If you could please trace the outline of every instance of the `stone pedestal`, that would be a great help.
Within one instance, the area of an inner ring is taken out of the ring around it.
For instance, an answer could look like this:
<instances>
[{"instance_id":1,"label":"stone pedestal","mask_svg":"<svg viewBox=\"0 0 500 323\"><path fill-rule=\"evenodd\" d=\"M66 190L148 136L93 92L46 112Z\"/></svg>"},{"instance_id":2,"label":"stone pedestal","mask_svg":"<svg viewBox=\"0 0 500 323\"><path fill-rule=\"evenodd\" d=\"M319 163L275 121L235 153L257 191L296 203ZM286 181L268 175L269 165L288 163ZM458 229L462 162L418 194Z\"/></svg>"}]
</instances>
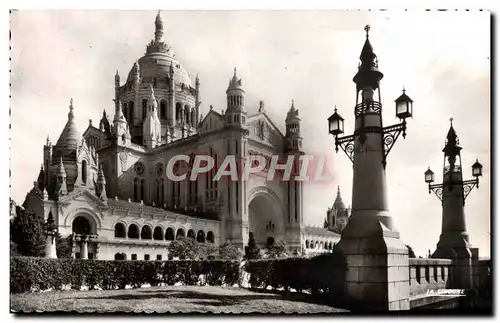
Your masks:
<instances>
[{"instance_id":1,"label":"stone pedestal","mask_svg":"<svg viewBox=\"0 0 500 323\"><path fill-rule=\"evenodd\" d=\"M46 247L45 245L46 258L56 259L57 258L56 247L55 235L52 233L50 233L46 235Z\"/></svg>"},{"instance_id":2,"label":"stone pedestal","mask_svg":"<svg viewBox=\"0 0 500 323\"><path fill-rule=\"evenodd\" d=\"M433 253L432 258L450 259L453 261L453 265L450 284L449 288L460 289L473 288L472 256L471 250L467 247L455 248L439 246L438 243L438 249Z\"/></svg>"},{"instance_id":3,"label":"stone pedestal","mask_svg":"<svg viewBox=\"0 0 500 323\"><path fill-rule=\"evenodd\" d=\"M346 290L352 309L380 311L397 310L410 310L409 296L410 294L408 249L399 238L399 233L388 229L375 217L367 215L359 215L350 219L337 246L338 250L345 256L347 264L346 283Z\"/></svg>"}]
</instances>

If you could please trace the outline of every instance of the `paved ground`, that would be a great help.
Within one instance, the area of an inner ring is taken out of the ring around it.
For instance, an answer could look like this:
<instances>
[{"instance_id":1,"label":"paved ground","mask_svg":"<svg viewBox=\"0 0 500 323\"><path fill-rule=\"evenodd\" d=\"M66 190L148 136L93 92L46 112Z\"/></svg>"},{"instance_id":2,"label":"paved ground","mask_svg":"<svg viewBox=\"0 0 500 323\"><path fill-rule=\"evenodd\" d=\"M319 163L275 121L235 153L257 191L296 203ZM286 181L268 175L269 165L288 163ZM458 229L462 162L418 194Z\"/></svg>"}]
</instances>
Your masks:
<instances>
[{"instance_id":1,"label":"paved ground","mask_svg":"<svg viewBox=\"0 0 500 323\"><path fill-rule=\"evenodd\" d=\"M307 296L293 296L285 297L279 294L255 292L240 288L232 287L190 286L169 286L161 287L103 291L52 291L40 293L34 293L14 294L10 296L11 310L17 312L22 311L26 312L39 311L47 312L54 311L72 311L97 313L110 312L183 313L205 313L209 312L222 313L328 313L345 311L325 305L317 304L308 301Z\"/></svg>"}]
</instances>

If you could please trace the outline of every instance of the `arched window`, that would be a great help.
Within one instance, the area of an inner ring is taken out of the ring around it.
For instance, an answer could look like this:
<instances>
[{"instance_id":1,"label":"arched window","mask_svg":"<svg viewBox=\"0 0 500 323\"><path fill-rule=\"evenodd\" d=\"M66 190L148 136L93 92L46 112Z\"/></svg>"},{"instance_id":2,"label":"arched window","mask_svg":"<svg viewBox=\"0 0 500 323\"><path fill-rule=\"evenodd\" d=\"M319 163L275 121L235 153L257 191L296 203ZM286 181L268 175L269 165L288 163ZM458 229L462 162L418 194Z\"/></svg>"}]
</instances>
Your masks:
<instances>
[{"instance_id":1,"label":"arched window","mask_svg":"<svg viewBox=\"0 0 500 323\"><path fill-rule=\"evenodd\" d=\"M170 228L167 228L165 235L165 240L171 241L174 240L174 236L175 234L174 229L169 227ZM178 233L179 235L179 230Z\"/></svg>"},{"instance_id":2,"label":"arched window","mask_svg":"<svg viewBox=\"0 0 500 323\"><path fill-rule=\"evenodd\" d=\"M197 234L197 242L204 243L205 241L205 234L203 230L199 230Z\"/></svg>"},{"instance_id":3,"label":"arched window","mask_svg":"<svg viewBox=\"0 0 500 323\"><path fill-rule=\"evenodd\" d=\"M144 225L141 230L141 239L152 239L152 230L150 226L148 225Z\"/></svg>"},{"instance_id":4,"label":"arched window","mask_svg":"<svg viewBox=\"0 0 500 323\"><path fill-rule=\"evenodd\" d=\"M138 201L138 178L134 178L134 190L133 194L134 201Z\"/></svg>"},{"instance_id":5,"label":"arched window","mask_svg":"<svg viewBox=\"0 0 500 323\"><path fill-rule=\"evenodd\" d=\"M127 114L128 112L127 105L126 103L122 103L122 112L125 116L125 117L128 121L129 116Z\"/></svg>"},{"instance_id":6,"label":"arched window","mask_svg":"<svg viewBox=\"0 0 500 323\"><path fill-rule=\"evenodd\" d=\"M78 216L73 220L72 227L72 232L78 234L91 234L91 227L89 222L86 218L82 216Z\"/></svg>"},{"instance_id":7,"label":"arched window","mask_svg":"<svg viewBox=\"0 0 500 323\"><path fill-rule=\"evenodd\" d=\"M185 231L181 228L180 227L177 231L176 236L177 239L181 237L185 237Z\"/></svg>"},{"instance_id":8,"label":"arched window","mask_svg":"<svg viewBox=\"0 0 500 323\"><path fill-rule=\"evenodd\" d=\"M159 180L155 180L155 187L156 195L156 199L155 199L157 204L159 204L160 198L160 189Z\"/></svg>"},{"instance_id":9,"label":"arched window","mask_svg":"<svg viewBox=\"0 0 500 323\"><path fill-rule=\"evenodd\" d=\"M84 185L85 185L87 181L87 162L88 161L84 160L82 162L82 171L81 169L82 181Z\"/></svg>"},{"instance_id":10,"label":"arched window","mask_svg":"<svg viewBox=\"0 0 500 323\"><path fill-rule=\"evenodd\" d=\"M309 248L309 240L306 240L306 242L305 247L308 248Z\"/></svg>"},{"instance_id":11,"label":"arched window","mask_svg":"<svg viewBox=\"0 0 500 323\"><path fill-rule=\"evenodd\" d=\"M194 230L190 229L189 231L188 229L187 237L190 238L195 239L195 234Z\"/></svg>"},{"instance_id":12,"label":"arched window","mask_svg":"<svg viewBox=\"0 0 500 323\"><path fill-rule=\"evenodd\" d=\"M163 240L164 236L163 238L163 231L161 227L157 226L156 228L155 226L153 237L154 240Z\"/></svg>"},{"instance_id":13,"label":"arched window","mask_svg":"<svg viewBox=\"0 0 500 323\"><path fill-rule=\"evenodd\" d=\"M117 223L115 226L115 237L118 238L126 238L126 229L125 225L121 223Z\"/></svg>"},{"instance_id":14,"label":"arched window","mask_svg":"<svg viewBox=\"0 0 500 323\"><path fill-rule=\"evenodd\" d=\"M185 105L184 108L184 121L186 124L190 124L191 123L190 120L189 115L190 117L190 112L189 112L190 110L188 105Z\"/></svg>"},{"instance_id":15,"label":"arched window","mask_svg":"<svg viewBox=\"0 0 500 323\"><path fill-rule=\"evenodd\" d=\"M160 200L159 204L163 207L164 203L164 188L165 184L163 178L161 180Z\"/></svg>"},{"instance_id":16,"label":"arched window","mask_svg":"<svg viewBox=\"0 0 500 323\"><path fill-rule=\"evenodd\" d=\"M166 119L167 117L167 102L165 100L161 100L160 105L160 119Z\"/></svg>"},{"instance_id":17,"label":"arched window","mask_svg":"<svg viewBox=\"0 0 500 323\"><path fill-rule=\"evenodd\" d=\"M148 101L147 99L143 99L142 102L142 119L145 119L147 115L147 105Z\"/></svg>"},{"instance_id":18,"label":"arched window","mask_svg":"<svg viewBox=\"0 0 500 323\"><path fill-rule=\"evenodd\" d=\"M182 120L182 103L178 102L176 104L176 111L175 109L176 117L176 122L181 122Z\"/></svg>"},{"instance_id":19,"label":"arched window","mask_svg":"<svg viewBox=\"0 0 500 323\"><path fill-rule=\"evenodd\" d=\"M210 230L207 234L206 238L207 242L212 243L214 243L214 233L211 231Z\"/></svg>"},{"instance_id":20,"label":"arched window","mask_svg":"<svg viewBox=\"0 0 500 323\"><path fill-rule=\"evenodd\" d=\"M193 108L191 111L191 115L190 117L191 123L193 127L197 125L198 121L197 119L196 121L196 110Z\"/></svg>"},{"instance_id":21,"label":"arched window","mask_svg":"<svg viewBox=\"0 0 500 323\"><path fill-rule=\"evenodd\" d=\"M128 238L134 239L138 239L139 237L139 229L137 225L133 224L131 224L128 229Z\"/></svg>"},{"instance_id":22,"label":"arched window","mask_svg":"<svg viewBox=\"0 0 500 323\"><path fill-rule=\"evenodd\" d=\"M143 202L145 199L145 179L141 179L141 181L140 186L141 184L140 191L141 189L140 193L140 197Z\"/></svg>"},{"instance_id":23,"label":"arched window","mask_svg":"<svg viewBox=\"0 0 500 323\"><path fill-rule=\"evenodd\" d=\"M126 260L126 254L122 253L116 253L114 256L114 260Z\"/></svg>"},{"instance_id":24,"label":"arched window","mask_svg":"<svg viewBox=\"0 0 500 323\"><path fill-rule=\"evenodd\" d=\"M129 111L127 121L131 126L133 124L134 112L134 102L132 101L130 101L128 105L129 105Z\"/></svg>"}]
</instances>

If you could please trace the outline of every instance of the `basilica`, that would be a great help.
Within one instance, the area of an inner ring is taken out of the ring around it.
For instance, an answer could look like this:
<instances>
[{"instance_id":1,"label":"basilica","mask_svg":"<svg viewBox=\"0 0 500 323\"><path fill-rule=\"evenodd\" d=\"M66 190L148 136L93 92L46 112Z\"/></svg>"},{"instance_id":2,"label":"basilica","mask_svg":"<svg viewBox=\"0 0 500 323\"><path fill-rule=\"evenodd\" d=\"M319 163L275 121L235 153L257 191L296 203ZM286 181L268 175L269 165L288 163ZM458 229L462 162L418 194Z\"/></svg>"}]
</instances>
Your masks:
<instances>
[{"instance_id":1,"label":"basilica","mask_svg":"<svg viewBox=\"0 0 500 323\"><path fill-rule=\"evenodd\" d=\"M165 167L172 157L181 154L191 156L206 154L214 158L216 165L230 154L241 160L252 154L286 157L302 155L301 119L293 101L283 121L286 129L284 135L266 114L264 102L260 102L255 114L248 114L243 82L234 68L226 90L227 106L219 112L211 106L203 117L200 96L201 79L196 75L194 83L164 38L163 20L160 13L156 16L154 38L147 46L145 55L133 63L126 78L122 79L117 71L115 77L114 114L111 118L104 110L98 125L91 122L82 134L76 127L75 116L79 105L71 98L67 122L55 145L48 138L43 148L43 163L33 188L27 195L23 206L48 219L52 219L61 236L73 235L73 254L75 258L90 259L168 259L167 244L178 237L192 237L199 242L219 245L228 242L243 248L252 232L258 244L262 246L281 241L287 244L291 250L302 253L312 250L331 249L332 243L340 239L340 228L346 224L349 210L340 201L340 191L334 206L328 213L328 225L324 228L309 228L304 225L303 185L301 181L266 181L266 176L253 176L247 181L214 181L215 170L199 175L195 180L171 181L166 176Z\"/></svg>"}]
</instances>

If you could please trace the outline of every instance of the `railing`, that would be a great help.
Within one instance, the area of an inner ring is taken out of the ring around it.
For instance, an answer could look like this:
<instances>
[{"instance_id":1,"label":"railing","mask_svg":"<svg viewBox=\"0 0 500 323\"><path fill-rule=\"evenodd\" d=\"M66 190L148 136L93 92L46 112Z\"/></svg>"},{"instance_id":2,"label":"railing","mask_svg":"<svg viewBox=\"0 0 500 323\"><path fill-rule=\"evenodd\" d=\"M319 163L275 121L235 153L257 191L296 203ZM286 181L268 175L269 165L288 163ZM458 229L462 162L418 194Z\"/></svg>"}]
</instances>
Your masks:
<instances>
[{"instance_id":1,"label":"railing","mask_svg":"<svg viewBox=\"0 0 500 323\"><path fill-rule=\"evenodd\" d=\"M415 296L421 294L426 294L429 289L435 290L440 289L449 288L452 277L452 272L451 268L452 264L452 260L448 259L436 259L428 258L424 259L416 258L409 258L410 282L410 296Z\"/></svg>"},{"instance_id":2,"label":"railing","mask_svg":"<svg viewBox=\"0 0 500 323\"><path fill-rule=\"evenodd\" d=\"M380 113L382 108L382 106L380 102L375 101L372 101L368 102L362 102L356 105L355 108L355 114L356 116L360 116L365 113L369 112Z\"/></svg>"}]
</instances>

